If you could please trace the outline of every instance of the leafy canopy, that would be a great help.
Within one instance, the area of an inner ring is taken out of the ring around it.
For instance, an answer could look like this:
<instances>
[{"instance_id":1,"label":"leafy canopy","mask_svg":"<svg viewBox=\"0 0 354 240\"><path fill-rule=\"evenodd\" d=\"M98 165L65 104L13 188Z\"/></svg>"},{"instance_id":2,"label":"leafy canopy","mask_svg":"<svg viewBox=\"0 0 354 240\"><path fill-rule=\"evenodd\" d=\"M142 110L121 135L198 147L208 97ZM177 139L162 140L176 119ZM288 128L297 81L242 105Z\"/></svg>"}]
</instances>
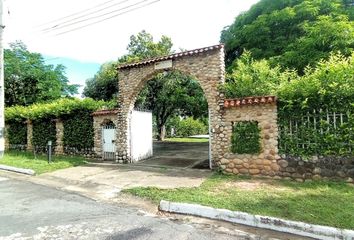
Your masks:
<instances>
[{"instance_id":1,"label":"leafy canopy","mask_svg":"<svg viewBox=\"0 0 354 240\"><path fill-rule=\"evenodd\" d=\"M62 65L52 66L54 65L46 65L42 56L38 53L33 53L27 50L26 46L21 42L10 43L10 49L4 49L4 56L5 100L6 106L21 105L29 105L34 103L54 100L62 97L63 96L70 96L77 93L78 85L70 85L65 73L65 67Z\"/></svg>"},{"instance_id":2,"label":"leafy canopy","mask_svg":"<svg viewBox=\"0 0 354 240\"><path fill-rule=\"evenodd\" d=\"M296 68L301 74L307 65L315 65L320 59L329 57L331 51L340 51L347 56L350 54L354 47L354 7L346 0L261 0L248 11L236 17L234 23L229 26L224 28L221 35L221 40L225 45L227 66L230 66L234 60L242 55L244 48L252 52L255 59L270 59L273 66L279 65L285 68Z\"/></svg>"}]
</instances>

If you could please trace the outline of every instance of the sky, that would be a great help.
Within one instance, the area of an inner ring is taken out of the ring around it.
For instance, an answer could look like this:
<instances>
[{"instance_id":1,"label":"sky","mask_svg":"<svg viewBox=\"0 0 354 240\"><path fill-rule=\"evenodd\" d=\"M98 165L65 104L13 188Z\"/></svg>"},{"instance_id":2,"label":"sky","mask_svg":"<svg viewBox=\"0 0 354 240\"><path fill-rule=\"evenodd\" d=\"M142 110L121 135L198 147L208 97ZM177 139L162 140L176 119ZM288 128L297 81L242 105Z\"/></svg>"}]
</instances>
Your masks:
<instances>
[{"instance_id":1,"label":"sky","mask_svg":"<svg viewBox=\"0 0 354 240\"><path fill-rule=\"evenodd\" d=\"M4 34L5 47L11 42L18 40L24 41L30 51L41 53L45 58L48 64L63 64L66 68L66 72L70 82L84 86L86 79L93 77L102 63L114 60L125 54L130 36L144 30L153 35L156 42L163 35L171 37L175 51L181 48L189 50L219 44L220 33L224 27L231 24L237 15L249 9L257 0L74 0L5 0L5 12L4 19L6 27ZM88 25L107 18L107 20L92 25Z\"/></svg>"}]
</instances>

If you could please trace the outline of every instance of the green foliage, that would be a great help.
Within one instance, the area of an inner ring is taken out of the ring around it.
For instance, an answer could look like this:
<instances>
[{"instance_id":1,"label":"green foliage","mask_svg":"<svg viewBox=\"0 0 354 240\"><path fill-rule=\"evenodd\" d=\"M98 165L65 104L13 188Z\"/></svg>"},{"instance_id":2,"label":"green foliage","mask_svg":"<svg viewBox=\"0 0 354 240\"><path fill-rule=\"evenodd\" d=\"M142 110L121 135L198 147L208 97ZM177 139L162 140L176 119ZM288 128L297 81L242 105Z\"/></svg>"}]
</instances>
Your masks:
<instances>
[{"instance_id":1,"label":"green foliage","mask_svg":"<svg viewBox=\"0 0 354 240\"><path fill-rule=\"evenodd\" d=\"M52 141L53 150L55 148L56 140L56 122L50 119L42 119L40 120L33 121L33 134L32 143L36 149L36 150L41 152L45 152L45 148L47 145L48 141Z\"/></svg>"},{"instance_id":2,"label":"green foliage","mask_svg":"<svg viewBox=\"0 0 354 240\"><path fill-rule=\"evenodd\" d=\"M86 110L79 110L73 112L69 115L62 116L63 123L64 129L64 135L63 139L64 147L66 146L75 148L79 150L88 149L93 147L94 143L93 117L91 116L91 112Z\"/></svg>"},{"instance_id":3,"label":"green foliage","mask_svg":"<svg viewBox=\"0 0 354 240\"><path fill-rule=\"evenodd\" d=\"M287 111L279 113L279 118L278 122L280 130L279 152L290 156L300 156L305 159L314 156L334 156L339 157L344 156L353 156L354 142L354 138L353 134L354 130L354 115L348 113L344 114L329 112L325 111L313 114L298 111L291 114Z\"/></svg>"},{"instance_id":4,"label":"green foliage","mask_svg":"<svg viewBox=\"0 0 354 240\"><path fill-rule=\"evenodd\" d=\"M250 121L244 121L240 122L235 122L233 126L233 130L231 140L231 150L233 153L242 154L256 154L260 152L261 151L260 134L260 129L258 126L258 122Z\"/></svg>"},{"instance_id":5,"label":"green foliage","mask_svg":"<svg viewBox=\"0 0 354 240\"><path fill-rule=\"evenodd\" d=\"M139 61L143 59L151 58L165 55L170 54L173 45L171 40L168 36L163 35L159 41L155 43L152 35L143 30L136 35L132 35L130 38L130 42L127 48L128 54L119 59L118 63L128 63L136 61Z\"/></svg>"},{"instance_id":6,"label":"green foliage","mask_svg":"<svg viewBox=\"0 0 354 240\"><path fill-rule=\"evenodd\" d=\"M5 100L6 106L21 105L29 105L34 103L55 100L63 96L69 96L77 93L78 85L70 85L65 73L65 67L62 65L52 66L54 65L46 65L41 54L29 52L23 42L17 42L10 44L10 49L4 49L5 95Z\"/></svg>"},{"instance_id":7,"label":"green foliage","mask_svg":"<svg viewBox=\"0 0 354 240\"><path fill-rule=\"evenodd\" d=\"M33 120L44 118L57 118L62 115L69 114L74 111L82 109L85 109L89 111L94 111L100 108L113 108L116 103L112 102L97 101L87 98L82 100L78 99L61 99L47 103L35 104L31 105L27 107L21 106L7 107L5 110L5 117L6 121L10 121L14 120L19 121L28 119Z\"/></svg>"},{"instance_id":8,"label":"green foliage","mask_svg":"<svg viewBox=\"0 0 354 240\"><path fill-rule=\"evenodd\" d=\"M170 134L172 128L174 128L175 134L175 136L180 137L187 137L195 135L206 134L208 134L208 127L205 123L198 119L194 119L193 117L188 117L184 119L180 119L179 117L176 117L172 119L167 123L167 130Z\"/></svg>"},{"instance_id":9,"label":"green foliage","mask_svg":"<svg viewBox=\"0 0 354 240\"><path fill-rule=\"evenodd\" d=\"M283 103L281 105L281 109L287 110L291 112L297 109L303 110L307 110L323 108L327 108L331 110L345 112L349 110L353 111L354 95L354 53L349 57L345 57L341 53L336 54L332 54L327 61L322 60L314 67L307 67L304 75L291 78L288 82L284 82L278 87L277 94Z\"/></svg>"},{"instance_id":10,"label":"green foliage","mask_svg":"<svg viewBox=\"0 0 354 240\"><path fill-rule=\"evenodd\" d=\"M226 84L222 85L221 89L225 94L227 98L243 97L250 96L262 96L267 95L276 94L278 88L281 83L289 81L287 79L296 75L293 71L288 71L282 72L280 67L271 67L267 60L254 60L252 57L250 52L246 51L241 57L234 62L230 69L230 73L226 76Z\"/></svg>"},{"instance_id":11,"label":"green foliage","mask_svg":"<svg viewBox=\"0 0 354 240\"><path fill-rule=\"evenodd\" d=\"M200 117L204 116L207 112L207 103L202 89L197 81L188 76L176 71L165 74L160 74L154 79L149 81L146 86L141 92L135 105L139 108L143 108L150 109L155 117L157 127L160 134L160 139L164 139L161 135L161 130L171 116L178 115Z\"/></svg>"},{"instance_id":12,"label":"green foliage","mask_svg":"<svg viewBox=\"0 0 354 240\"><path fill-rule=\"evenodd\" d=\"M221 36L221 40L225 45L227 66L231 65L233 61L242 55L244 49L250 50L256 59L270 59L275 66L279 65L285 68L295 68L301 73L308 64L315 64L319 59L328 57L330 52L339 50L344 54L350 54L354 47L354 37L353 6L349 5L343 0L261 0L248 11L236 17L234 23L223 29Z\"/></svg>"},{"instance_id":13,"label":"green foliage","mask_svg":"<svg viewBox=\"0 0 354 240\"><path fill-rule=\"evenodd\" d=\"M117 62L109 62L103 64L93 78L86 80L86 84L82 94L86 97L89 97L96 100L103 100L108 101L117 97L118 89L118 80L116 66L117 68Z\"/></svg>"},{"instance_id":14,"label":"green foliage","mask_svg":"<svg viewBox=\"0 0 354 240\"><path fill-rule=\"evenodd\" d=\"M27 124L23 122L13 122L15 121L9 123L7 130L7 137L10 145L26 145L27 143Z\"/></svg>"}]
</instances>

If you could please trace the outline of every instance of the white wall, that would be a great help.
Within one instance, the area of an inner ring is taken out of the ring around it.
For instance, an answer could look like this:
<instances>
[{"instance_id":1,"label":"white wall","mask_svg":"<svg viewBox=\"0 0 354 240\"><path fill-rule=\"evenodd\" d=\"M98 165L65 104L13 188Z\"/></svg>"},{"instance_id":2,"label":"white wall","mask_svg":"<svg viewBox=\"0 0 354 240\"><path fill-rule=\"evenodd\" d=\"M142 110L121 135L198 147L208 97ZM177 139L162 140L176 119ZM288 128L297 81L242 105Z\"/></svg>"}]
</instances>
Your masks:
<instances>
[{"instance_id":1,"label":"white wall","mask_svg":"<svg viewBox=\"0 0 354 240\"><path fill-rule=\"evenodd\" d=\"M152 112L143 112L133 110L131 116L131 123L130 127L131 131L131 153L132 161L137 162L137 161L151 157L153 155L152 124Z\"/></svg>"}]
</instances>

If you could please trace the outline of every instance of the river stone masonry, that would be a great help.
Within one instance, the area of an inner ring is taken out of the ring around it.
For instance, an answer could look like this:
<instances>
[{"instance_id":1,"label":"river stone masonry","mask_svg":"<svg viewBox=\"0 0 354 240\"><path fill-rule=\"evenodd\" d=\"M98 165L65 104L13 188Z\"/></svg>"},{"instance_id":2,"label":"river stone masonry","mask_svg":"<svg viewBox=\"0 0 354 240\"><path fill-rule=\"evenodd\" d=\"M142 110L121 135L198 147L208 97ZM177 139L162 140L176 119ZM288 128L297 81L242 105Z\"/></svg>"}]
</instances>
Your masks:
<instances>
[{"instance_id":1,"label":"river stone masonry","mask_svg":"<svg viewBox=\"0 0 354 240\"><path fill-rule=\"evenodd\" d=\"M118 155L117 162L131 162L130 149L130 138L129 134L130 118L137 96L147 82L152 79L158 74L167 71L179 71L195 78L199 83L203 90L208 103L211 128L210 140L211 142L211 153L213 162L220 162L220 157L226 147L223 143L226 141L226 137L223 133L224 122L222 114L222 107L224 103L223 94L220 93L218 87L224 83L225 68L224 61L224 45L217 45L209 47L193 50L131 64L118 66L119 74L119 97L118 120L117 143Z\"/></svg>"},{"instance_id":2,"label":"river stone masonry","mask_svg":"<svg viewBox=\"0 0 354 240\"><path fill-rule=\"evenodd\" d=\"M223 144L227 147L222 155L222 158L219 165L225 172L236 174L247 174L254 175L273 176L277 175L280 169L278 162L281 158L278 154L278 137L277 114L276 98L273 96L269 96L265 97L253 97L241 99L226 100L224 105L225 109L224 113L225 127L224 135L226 136L226 140ZM233 123L241 121L256 121L261 131L260 133L261 149L260 154L235 154L231 152L231 143Z\"/></svg>"},{"instance_id":3,"label":"river stone masonry","mask_svg":"<svg viewBox=\"0 0 354 240\"><path fill-rule=\"evenodd\" d=\"M118 120L117 115L118 111L116 110L100 110L93 113L92 114L93 118L94 138L94 152L97 158L101 160L105 160L103 158L103 151L102 147L103 143L102 134L102 128L107 124L111 122L116 126L118 126Z\"/></svg>"}]
</instances>

